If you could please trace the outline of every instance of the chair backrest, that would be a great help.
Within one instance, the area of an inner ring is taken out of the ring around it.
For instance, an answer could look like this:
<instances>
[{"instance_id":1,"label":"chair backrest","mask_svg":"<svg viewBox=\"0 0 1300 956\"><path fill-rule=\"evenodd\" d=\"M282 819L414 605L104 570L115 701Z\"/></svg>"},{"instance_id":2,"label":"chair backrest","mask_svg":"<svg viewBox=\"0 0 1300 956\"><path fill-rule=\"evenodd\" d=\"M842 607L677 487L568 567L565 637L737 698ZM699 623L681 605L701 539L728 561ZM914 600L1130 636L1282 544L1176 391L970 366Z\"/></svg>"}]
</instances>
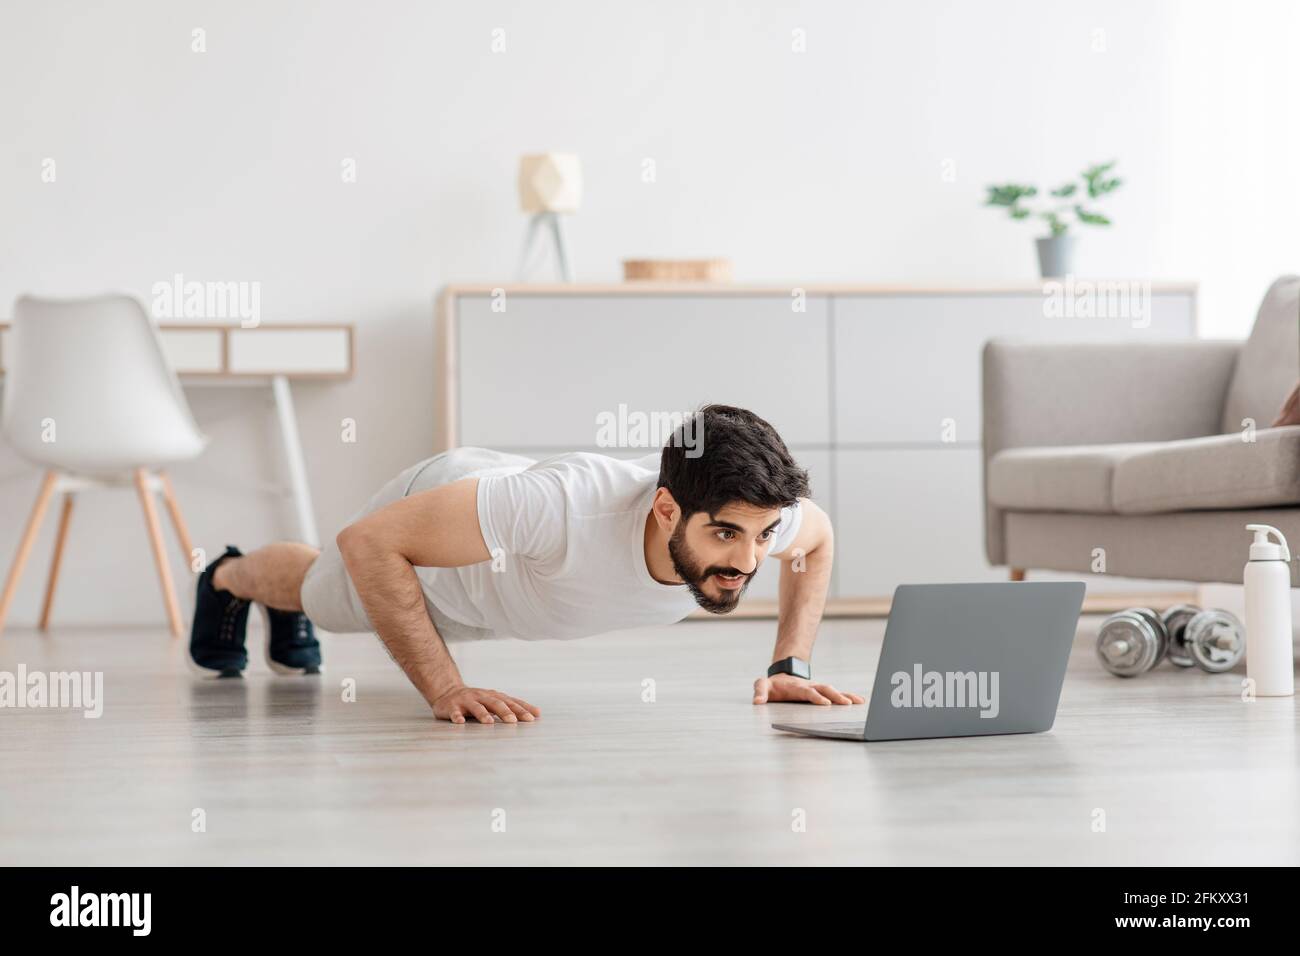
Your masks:
<instances>
[{"instance_id":1,"label":"chair backrest","mask_svg":"<svg viewBox=\"0 0 1300 956\"><path fill-rule=\"evenodd\" d=\"M1221 426L1224 433L1243 431L1243 419L1253 419L1257 428L1268 428L1290 392L1300 379L1300 276L1283 276L1274 281L1264 296L1250 335L1239 355L1226 398Z\"/></svg>"},{"instance_id":2,"label":"chair backrest","mask_svg":"<svg viewBox=\"0 0 1300 956\"><path fill-rule=\"evenodd\" d=\"M204 440L165 356L155 326L139 302L125 294L91 298L58 300L22 296L16 301L7 352L1 431L21 455L40 464L76 472L100 473L190 459L202 450Z\"/></svg>"}]
</instances>

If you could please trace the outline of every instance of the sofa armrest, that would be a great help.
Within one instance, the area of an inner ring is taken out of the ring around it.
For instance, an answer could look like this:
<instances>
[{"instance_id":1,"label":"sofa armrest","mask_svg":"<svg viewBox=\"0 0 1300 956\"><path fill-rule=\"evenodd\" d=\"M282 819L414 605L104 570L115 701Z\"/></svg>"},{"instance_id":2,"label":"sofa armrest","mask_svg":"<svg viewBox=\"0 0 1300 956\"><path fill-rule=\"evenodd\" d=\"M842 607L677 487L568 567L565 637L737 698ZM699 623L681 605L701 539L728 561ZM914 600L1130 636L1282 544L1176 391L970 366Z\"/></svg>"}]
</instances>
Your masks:
<instances>
[{"instance_id":1,"label":"sofa armrest","mask_svg":"<svg viewBox=\"0 0 1300 956\"><path fill-rule=\"evenodd\" d=\"M1005 547L1002 512L987 502L988 459L1006 447L1067 446L1184 439L1220 433L1225 400L1242 343L1234 341L1182 340L1136 343L1033 343L993 340L986 344L983 353L982 413L987 555L993 565L1004 564Z\"/></svg>"},{"instance_id":2,"label":"sofa armrest","mask_svg":"<svg viewBox=\"0 0 1300 956\"><path fill-rule=\"evenodd\" d=\"M1006 447L1061 446L1184 439L1219 433L1223 408L1241 343L1234 341L1179 340L1157 343L1032 343L991 340L983 352L983 435L986 457Z\"/></svg>"}]
</instances>

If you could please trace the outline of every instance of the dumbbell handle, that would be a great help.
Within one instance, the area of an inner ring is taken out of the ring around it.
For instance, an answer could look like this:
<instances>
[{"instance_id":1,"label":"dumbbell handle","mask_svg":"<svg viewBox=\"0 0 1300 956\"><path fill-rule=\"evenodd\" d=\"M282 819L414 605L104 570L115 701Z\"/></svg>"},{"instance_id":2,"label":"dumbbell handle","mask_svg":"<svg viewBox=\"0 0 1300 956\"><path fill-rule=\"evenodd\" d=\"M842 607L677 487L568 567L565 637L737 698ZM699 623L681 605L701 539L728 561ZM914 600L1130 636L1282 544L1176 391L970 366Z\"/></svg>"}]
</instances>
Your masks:
<instances>
[{"instance_id":1,"label":"dumbbell handle","mask_svg":"<svg viewBox=\"0 0 1300 956\"><path fill-rule=\"evenodd\" d=\"M1130 650L1132 645L1126 640L1121 638L1110 642L1105 645L1105 649L1107 656L1113 659L1125 656Z\"/></svg>"}]
</instances>

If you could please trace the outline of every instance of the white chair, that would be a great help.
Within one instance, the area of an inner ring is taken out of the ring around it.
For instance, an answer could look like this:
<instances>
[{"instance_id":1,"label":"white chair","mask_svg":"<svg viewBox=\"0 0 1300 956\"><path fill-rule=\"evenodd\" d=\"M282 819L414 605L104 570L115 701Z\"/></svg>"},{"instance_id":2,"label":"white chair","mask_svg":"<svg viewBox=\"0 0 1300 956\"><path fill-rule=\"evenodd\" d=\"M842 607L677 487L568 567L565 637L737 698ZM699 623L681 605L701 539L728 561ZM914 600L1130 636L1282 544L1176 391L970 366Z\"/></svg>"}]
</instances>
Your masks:
<instances>
[{"instance_id":1,"label":"white chair","mask_svg":"<svg viewBox=\"0 0 1300 956\"><path fill-rule=\"evenodd\" d=\"M47 629L75 494L86 489L134 484L142 505L171 630L178 638L183 632L180 610L164 548L154 493L161 492L189 566L194 550L164 465L197 457L206 445L164 353L155 326L139 302L123 294L93 298L56 300L22 297L16 300L7 353L0 431L21 456L47 469L0 598L0 633L25 565L53 495L63 492L64 496L39 628Z\"/></svg>"}]
</instances>

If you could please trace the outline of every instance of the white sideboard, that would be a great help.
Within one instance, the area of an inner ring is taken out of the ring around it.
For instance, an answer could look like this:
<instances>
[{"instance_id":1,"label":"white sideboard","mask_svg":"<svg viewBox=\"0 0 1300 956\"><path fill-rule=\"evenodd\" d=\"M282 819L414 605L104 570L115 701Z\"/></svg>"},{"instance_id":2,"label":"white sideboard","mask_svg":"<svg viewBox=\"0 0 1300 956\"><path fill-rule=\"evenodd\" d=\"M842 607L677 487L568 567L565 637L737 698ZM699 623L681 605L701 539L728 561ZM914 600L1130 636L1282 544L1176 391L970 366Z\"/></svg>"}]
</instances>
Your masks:
<instances>
[{"instance_id":1,"label":"white sideboard","mask_svg":"<svg viewBox=\"0 0 1300 956\"><path fill-rule=\"evenodd\" d=\"M837 529L833 598L844 600L889 596L898 583L1005 579L1006 571L989 567L983 554L980 436L980 350L993 337L1065 341L1144 341L1193 337L1196 333L1196 287L1188 283L1150 283L1149 307L1140 316L1062 317L1041 283L976 289L846 285L763 286L630 283L615 285L452 285L438 297L439 449L461 445L485 446L539 457L577 449L637 457L653 449L600 446L600 416L684 412L710 401L748 407L772 423L810 475L814 498L831 514ZM765 568L750 589L757 598L775 596L777 574Z\"/></svg>"}]
</instances>

